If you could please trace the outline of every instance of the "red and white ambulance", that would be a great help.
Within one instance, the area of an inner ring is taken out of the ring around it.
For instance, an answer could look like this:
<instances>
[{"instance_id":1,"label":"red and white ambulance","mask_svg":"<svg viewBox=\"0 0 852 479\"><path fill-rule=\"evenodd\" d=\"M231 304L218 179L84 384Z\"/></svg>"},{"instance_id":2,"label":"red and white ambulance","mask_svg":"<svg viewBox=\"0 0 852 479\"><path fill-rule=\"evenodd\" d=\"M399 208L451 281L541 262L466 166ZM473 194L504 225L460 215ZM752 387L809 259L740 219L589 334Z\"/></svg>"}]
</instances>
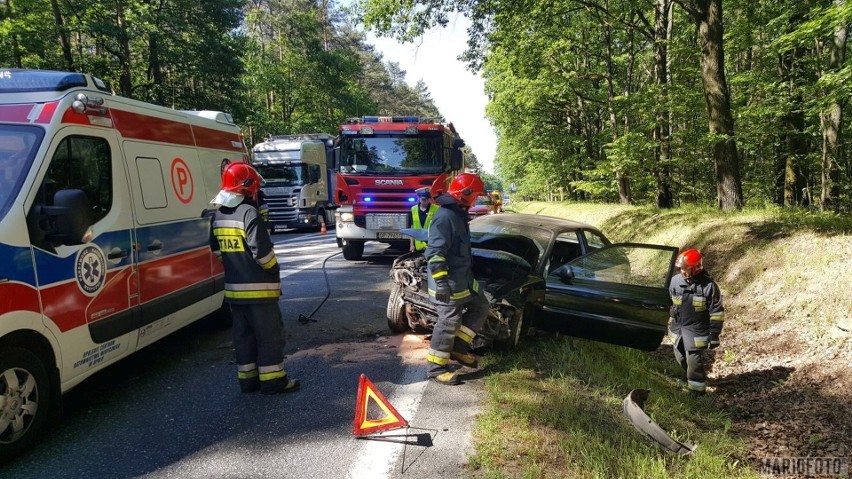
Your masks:
<instances>
[{"instance_id":1,"label":"red and white ambulance","mask_svg":"<svg viewBox=\"0 0 852 479\"><path fill-rule=\"evenodd\" d=\"M250 160L241 133L228 113L208 111L178 111L113 95L101 80L79 73L0 69L0 458L9 458L33 443L62 394L98 370L222 307L223 274L209 247L210 201L218 192L223 163Z\"/></svg>"}]
</instances>

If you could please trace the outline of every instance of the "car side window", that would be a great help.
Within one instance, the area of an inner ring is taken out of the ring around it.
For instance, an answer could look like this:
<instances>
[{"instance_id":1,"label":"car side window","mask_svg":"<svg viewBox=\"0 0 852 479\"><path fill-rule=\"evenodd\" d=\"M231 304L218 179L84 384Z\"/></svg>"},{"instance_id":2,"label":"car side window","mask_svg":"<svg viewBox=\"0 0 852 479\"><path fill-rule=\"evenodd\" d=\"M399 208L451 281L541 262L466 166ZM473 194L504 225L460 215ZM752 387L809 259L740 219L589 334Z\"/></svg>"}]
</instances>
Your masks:
<instances>
[{"instance_id":1,"label":"car side window","mask_svg":"<svg viewBox=\"0 0 852 479\"><path fill-rule=\"evenodd\" d=\"M561 266L573 260L581 255L581 251L578 237L576 232L566 232L557 236L552 247L547 266L547 273L550 274Z\"/></svg>"},{"instance_id":2,"label":"car side window","mask_svg":"<svg viewBox=\"0 0 852 479\"><path fill-rule=\"evenodd\" d=\"M70 189L79 189L85 193L89 202L93 224L103 218L109 211L112 205L113 196L110 147L107 142L101 138L78 136L71 136L61 141L51 160L49 168L40 188L37 202L47 206L53 205L54 194L59 190Z\"/></svg>"},{"instance_id":3,"label":"car side window","mask_svg":"<svg viewBox=\"0 0 852 479\"><path fill-rule=\"evenodd\" d=\"M608 244L603 237L591 231L587 230L583 230L582 233L584 236L587 247L586 253L592 252L604 247Z\"/></svg>"}]
</instances>

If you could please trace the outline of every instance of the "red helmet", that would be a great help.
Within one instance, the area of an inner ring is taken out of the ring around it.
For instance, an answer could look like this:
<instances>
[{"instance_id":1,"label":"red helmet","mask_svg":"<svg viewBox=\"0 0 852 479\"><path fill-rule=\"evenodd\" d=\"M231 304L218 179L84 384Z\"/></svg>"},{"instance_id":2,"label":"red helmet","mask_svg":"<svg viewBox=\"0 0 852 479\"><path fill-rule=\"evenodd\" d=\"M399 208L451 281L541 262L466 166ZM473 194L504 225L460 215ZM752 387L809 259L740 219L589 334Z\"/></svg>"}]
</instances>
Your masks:
<instances>
[{"instance_id":1,"label":"red helmet","mask_svg":"<svg viewBox=\"0 0 852 479\"><path fill-rule=\"evenodd\" d=\"M683 275L688 278L697 275L703 270L702 257L701 253L696 249L687 249L678 255L675 266L680 269Z\"/></svg>"},{"instance_id":2,"label":"red helmet","mask_svg":"<svg viewBox=\"0 0 852 479\"><path fill-rule=\"evenodd\" d=\"M477 197L483 193L484 189L484 184L480 178L476 175L471 173L461 173L452 180L447 192L464 206L470 207L474 204Z\"/></svg>"},{"instance_id":3,"label":"red helmet","mask_svg":"<svg viewBox=\"0 0 852 479\"><path fill-rule=\"evenodd\" d=\"M258 191L263 183L263 179L253 167L245 163L230 163L225 168L222 175L222 179L221 190L255 199Z\"/></svg>"}]
</instances>

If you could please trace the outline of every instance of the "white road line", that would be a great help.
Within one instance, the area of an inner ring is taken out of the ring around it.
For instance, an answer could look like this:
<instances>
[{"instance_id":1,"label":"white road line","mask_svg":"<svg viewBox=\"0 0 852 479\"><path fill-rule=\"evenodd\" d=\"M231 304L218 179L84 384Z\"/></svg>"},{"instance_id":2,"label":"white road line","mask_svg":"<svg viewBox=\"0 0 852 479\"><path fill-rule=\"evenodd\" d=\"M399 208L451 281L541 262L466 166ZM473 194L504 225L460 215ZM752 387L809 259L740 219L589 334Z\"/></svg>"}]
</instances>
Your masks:
<instances>
[{"instance_id":1,"label":"white road line","mask_svg":"<svg viewBox=\"0 0 852 479\"><path fill-rule=\"evenodd\" d=\"M354 461L347 474L347 479L380 479L390 477L403 450L404 444L365 439L360 441L354 455ZM424 366L409 366L404 369L400 382L404 385L395 388L392 394L382 391L388 400L400 414L404 418L410 422L415 417L425 389L427 385ZM389 434L399 434L399 430L389 432Z\"/></svg>"}]
</instances>

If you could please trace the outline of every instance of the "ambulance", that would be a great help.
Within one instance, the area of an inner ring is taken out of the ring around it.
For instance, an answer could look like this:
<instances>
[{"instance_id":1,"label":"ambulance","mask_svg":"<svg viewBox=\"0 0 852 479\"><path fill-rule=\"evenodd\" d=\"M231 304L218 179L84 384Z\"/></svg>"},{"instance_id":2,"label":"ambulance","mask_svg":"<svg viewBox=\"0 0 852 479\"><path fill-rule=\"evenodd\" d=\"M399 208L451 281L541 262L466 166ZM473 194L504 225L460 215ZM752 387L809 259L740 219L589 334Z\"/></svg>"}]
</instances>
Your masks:
<instances>
[{"instance_id":1,"label":"ambulance","mask_svg":"<svg viewBox=\"0 0 852 479\"><path fill-rule=\"evenodd\" d=\"M95 372L222 307L224 278L220 263L212 256L209 244L212 199L220 187L221 169L229 163L251 161L240 131L229 114L211 111L179 111L113 95L103 81L85 74L17 69L0 70L0 460L11 458L34 442L52 414L57 411L61 395Z\"/></svg>"}]
</instances>

